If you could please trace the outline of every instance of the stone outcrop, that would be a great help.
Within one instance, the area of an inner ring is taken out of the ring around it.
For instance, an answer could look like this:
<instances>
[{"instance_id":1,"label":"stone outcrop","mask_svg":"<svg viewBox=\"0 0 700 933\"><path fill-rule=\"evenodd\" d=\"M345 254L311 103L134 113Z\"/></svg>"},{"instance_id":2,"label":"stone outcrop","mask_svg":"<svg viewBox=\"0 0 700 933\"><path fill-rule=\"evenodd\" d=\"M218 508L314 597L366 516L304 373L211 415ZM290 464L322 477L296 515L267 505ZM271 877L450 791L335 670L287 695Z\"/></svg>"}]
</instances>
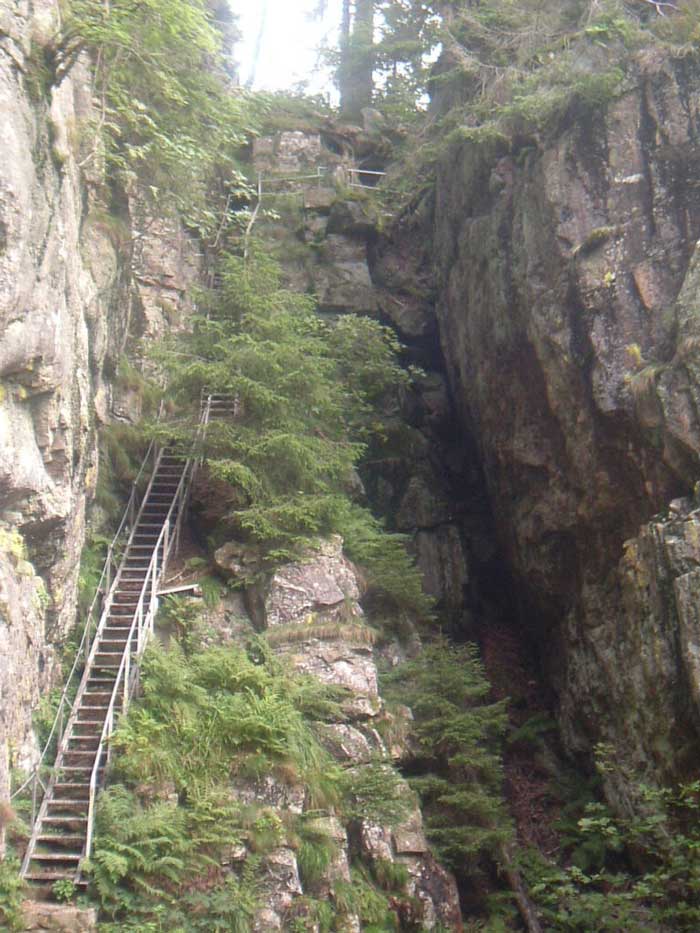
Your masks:
<instances>
[{"instance_id":1,"label":"stone outcrop","mask_svg":"<svg viewBox=\"0 0 700 933\"><path fill-rule=\"evenodd\" d=\"M420 205L422 224L430 209L437 271L437 322L450 385L463 431L475 437L500 540L516 582L524 617L538 642L542 662L559 693L564 733L570 750L585 751L604 738L658 775L683 774L683 761L698 739L693 646L695 642L693 614L688 610L696 584L690 568L669 570L679 522L644 524L695 485L699 464L698 385L700 178L695 158L700 63L695 55L675 59L659 48L638 52L627 62L628 79L620 96L595 110L572 106L553 134L454 142L439 163L435 202ZM655 586L677 578L673 596L654 597Z\"/></svg>"},{"instance_id":2,"label":"stone outcrop","mask_svg":"<svg viewBox=\"0 0 700 933\"><path fill-rule=\"evenodd\" d=\"M353 565L342 554L342 538L335 536L321 542L300 561L281 566L248 603L258 607L255 623L267 636L274 653L286 659L294 669L346 690L342 721L319 724L319 738L335 758L347 767L361 769L378 756L398 758L403 754L395 739L387 749L378 727L382 720L392 721L397 715L409 722L410 710L387 713L379 696L372 634L358 601L363 586ZM301 881L294 849L283 844L265 856L262 873L263 906L256 917L256 931L289 930L291 922L304 915L304 895L332 899L335 883L350 881L350 861L353 856L369 866L377 860L403 866L408 878L401 901L401 922L427 931L439 926L456 931L462 928L455 880L434 860L424 834L420 811L413 805L403 824L388 828L360 818L346 827L333 815L315 817L312 828L333 840L337 852L321 878L307 891ZM256 803L275 813L303 814L309 805L305 787L268 776L255 780L239 777L232 782L232 791L244 804ZM360 920L353 914L337 918L349 930L361 931ZM211 629L217 629L226 612L208 610L207 623ZM222 561L237 549L223 545ZM228 640L230 626L225 623L223 635Z\"/></svg>"},{"instance_id":3,"label":"stone outcrop","mask_svg":"<svg viewBox=\"0 0 700 933\"><path fill-rule=\"evenodd\" d=\"M69 905L62 905L30 901L26 901L23 906L25 933L97 933L97 911L93 909L84 909Z\"/></svg>"}]
</instances>

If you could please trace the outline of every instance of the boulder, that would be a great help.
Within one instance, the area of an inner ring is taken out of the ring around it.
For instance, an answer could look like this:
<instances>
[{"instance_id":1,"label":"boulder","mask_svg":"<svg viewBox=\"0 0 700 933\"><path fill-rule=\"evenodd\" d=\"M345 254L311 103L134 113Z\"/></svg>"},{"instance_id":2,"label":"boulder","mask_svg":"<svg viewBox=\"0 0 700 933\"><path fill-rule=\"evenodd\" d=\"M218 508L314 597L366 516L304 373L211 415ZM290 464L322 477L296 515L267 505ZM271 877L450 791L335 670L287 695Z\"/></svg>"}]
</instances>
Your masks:
<instances>
[{"instance_id":1,"label":"boulder","mask_svg":"<svg viewBox=\"0 0 700 933\"><path fill-rule=\"evenodd\" d=\"M311 613L326 614L346 607L354 612L354 605L360 596L360 588L355 570L342 554L342 539L337 535L322 542L304 560L281 567L274 575L268 587L264 603L265 622L268 627L277 625L303 623Z\"/></svg>"},{"instance_id":2,"label":"boulder","mask_svg":"<svg viewBox=\"0 0 700 933\"><path fill-rule=\"evenodd\" d=\"M97 933L97 909L84 909L69 905L56 904L30 901L25 901L22 906L25 925L24 929L25 933L78 933Z\"/></svg>"}]
</instances>

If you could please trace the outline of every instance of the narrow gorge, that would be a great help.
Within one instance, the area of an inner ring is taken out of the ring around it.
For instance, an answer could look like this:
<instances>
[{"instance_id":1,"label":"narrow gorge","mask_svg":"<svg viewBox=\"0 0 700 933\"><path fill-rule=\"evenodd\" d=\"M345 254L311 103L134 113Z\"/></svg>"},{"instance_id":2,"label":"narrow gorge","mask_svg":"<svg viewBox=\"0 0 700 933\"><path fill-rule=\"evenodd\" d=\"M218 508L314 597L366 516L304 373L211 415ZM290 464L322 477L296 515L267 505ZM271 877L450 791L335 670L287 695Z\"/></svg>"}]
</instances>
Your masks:
<instances>
[{"instance_id":1,"label":"narrow gorge","mask_svg":"<svg viewBox=\"0 0 700 933\"><path fill-rule=\"evenodd\" d=\"M342 29L326 56L324 93L256 90L255 69L265 66L266 4L257 44L243 33L253 15L235 1L0 0L0 95L4 146L0 166L0 930L89 933L518 931L694 931L700 927L697 809L700 792L700 9L698 0L505 0L320 4L315 16ZM236 62L251 44L257 57L246 84ZM314 4L298 3L299 22Z\"/></svg>"}]
</instances>

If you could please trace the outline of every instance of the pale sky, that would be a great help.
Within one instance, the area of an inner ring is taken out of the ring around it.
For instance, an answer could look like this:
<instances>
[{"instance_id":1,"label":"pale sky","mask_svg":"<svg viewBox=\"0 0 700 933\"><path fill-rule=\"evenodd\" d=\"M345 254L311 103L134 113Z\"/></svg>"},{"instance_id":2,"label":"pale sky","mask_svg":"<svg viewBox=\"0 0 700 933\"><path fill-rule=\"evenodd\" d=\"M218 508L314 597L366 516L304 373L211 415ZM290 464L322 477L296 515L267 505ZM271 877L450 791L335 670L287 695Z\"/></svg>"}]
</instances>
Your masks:
<instances>
[{"instance_id":1,"label":"pale sky","mask_svg":"<svg viewBox=\"0 0 700 933\"><path fill-rule=\"evenodd\" d=\"M313 74L318 58L317 50L321 44L335 45L339 29L341 0L327 0L328 11L322 21L311 20L308 15L317 5L317 0L267 0L266 27L254 87L267 90L290 90L300 81L309 80L308 93L324 93L330 90L329 74ZM235 52L240 65L240 78L243 83L248 82L265 0L231 0L231 5L238 17L243 40Z\"/></svg>"}]
</instances>

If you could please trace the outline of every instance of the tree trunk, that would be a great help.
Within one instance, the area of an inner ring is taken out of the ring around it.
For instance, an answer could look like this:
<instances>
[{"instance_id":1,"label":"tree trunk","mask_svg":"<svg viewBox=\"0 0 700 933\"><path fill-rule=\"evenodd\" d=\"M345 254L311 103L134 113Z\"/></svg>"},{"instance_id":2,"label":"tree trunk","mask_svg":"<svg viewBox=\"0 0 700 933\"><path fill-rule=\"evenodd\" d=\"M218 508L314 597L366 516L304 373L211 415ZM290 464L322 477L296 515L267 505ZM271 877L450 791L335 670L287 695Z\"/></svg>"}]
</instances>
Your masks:
<instances>
[{"instance_id":1,"label":"tree trunk","mask_svg":"<svg viewBox=\"0 0 700 933\"><path fill-rule=\"evenodd\" d=\"M350 33L349 1L343 0L343 20L341 30L341 61L339 71L339 83L341 99L341 111L346 118L360 121L362 109L371 105L373 90L374 42L374 0L356 0L354 21Z\"/></svg>"}]
</instances>

